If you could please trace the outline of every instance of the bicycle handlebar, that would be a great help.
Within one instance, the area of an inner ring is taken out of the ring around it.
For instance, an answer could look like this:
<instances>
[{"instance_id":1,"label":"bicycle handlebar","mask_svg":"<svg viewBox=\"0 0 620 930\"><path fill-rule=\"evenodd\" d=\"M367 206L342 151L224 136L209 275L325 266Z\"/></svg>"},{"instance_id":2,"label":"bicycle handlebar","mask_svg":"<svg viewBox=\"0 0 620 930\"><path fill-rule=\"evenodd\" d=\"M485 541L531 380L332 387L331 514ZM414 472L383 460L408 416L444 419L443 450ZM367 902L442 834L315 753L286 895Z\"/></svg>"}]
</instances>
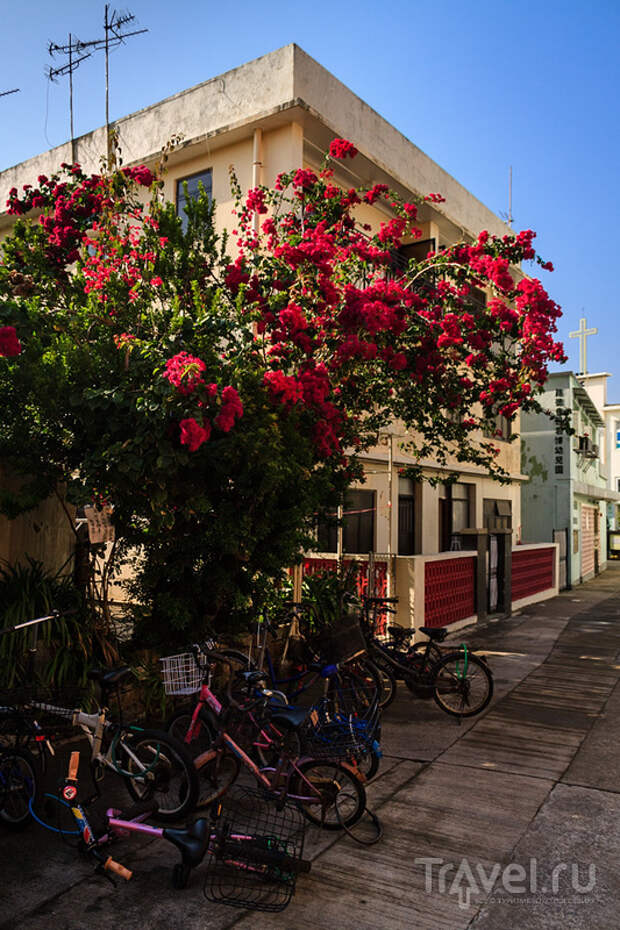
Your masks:
<instances>
[{"instance_id":1,"label":"bicycle handlebar","mask_svg":"<svg viewBox=\"0 0 620 930\"><path fill-rule=\"evenodd\" d=\"M73 614L77 612L77 609L73 609L64 611L52 610L51 614L30 620L11 627L7 627L0 630L0 636L32 626L40 624L44 622Z\"/></svg>"}]
</instances>

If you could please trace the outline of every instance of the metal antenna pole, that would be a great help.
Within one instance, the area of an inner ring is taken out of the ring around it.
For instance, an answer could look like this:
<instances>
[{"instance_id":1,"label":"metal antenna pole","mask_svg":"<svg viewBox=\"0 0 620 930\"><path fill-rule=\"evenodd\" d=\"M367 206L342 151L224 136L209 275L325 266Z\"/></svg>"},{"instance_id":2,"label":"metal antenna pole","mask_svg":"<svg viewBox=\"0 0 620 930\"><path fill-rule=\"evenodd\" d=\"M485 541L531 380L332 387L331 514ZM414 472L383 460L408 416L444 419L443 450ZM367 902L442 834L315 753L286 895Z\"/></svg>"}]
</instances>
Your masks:
<instances>
[{"instance_id":1,"label":"metal antenna pole","mask_svg":"<svg viewBox=\"0 0 620 930\"><path fill-rule=\"evenodd\" d=\"M69 58L69 90L70 112L70 126L71 148L71 158L73 165L76 161L76 152L74 126L73 107L73 82L72 78L73 70L73 60L72 53L73 49L71 32L69 34L68 50Z\"/></svg>"},{"instance_id":2,"label":"metal antenna pole","mask_svg":"<svg viewBox=\"0 0 620 930\"><path fill-rule=\"evenodd\" d=\"M105 46L105 116L107 153L108 167L111 159L112 150L110 134L109 119L109 19L108 15L109 11L109 4L105 3L104 20Z\"/></svg>"}]
</instances>

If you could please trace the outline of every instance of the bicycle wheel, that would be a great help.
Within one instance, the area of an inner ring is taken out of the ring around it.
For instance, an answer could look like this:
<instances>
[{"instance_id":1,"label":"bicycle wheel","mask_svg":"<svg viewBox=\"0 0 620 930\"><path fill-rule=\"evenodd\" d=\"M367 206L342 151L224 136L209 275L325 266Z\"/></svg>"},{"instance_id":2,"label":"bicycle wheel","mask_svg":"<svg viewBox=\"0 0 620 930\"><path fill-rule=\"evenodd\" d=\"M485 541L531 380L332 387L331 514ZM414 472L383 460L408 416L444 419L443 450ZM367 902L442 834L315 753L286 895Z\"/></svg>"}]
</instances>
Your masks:
<instances>
[{"instance_id":1,"label":"bicycle wheel","mask_svg":"<svg viewBox=\"0 0 620 930\"><path fill-rule=\"evenodd\" d=\"M123 736L118 742L115 761L119 772L125 779L127 788L132 797L138 801L154 801L158 807L157 818L166 821L177 820L194 809L198 795L198 780L191 757L185 747L167 734L156 730L142 730L133 734Z\"/></svg>"},{"instance_id":2,"label":"bicycle wheel","mask_svg":"<svg viewBox=\"0 0 620 930\"><path fill-rule=\"evenodd\" d=\"M378 698L379 709L383 710L392 703L396 695L396 679L390 667L386 665L381 666L372 659L365 660L365 664L373 669L376 678L380 684L380 688Z\"/></svg>"},{"instance_id":3,"label":"bicycle wheel","mask_svg":"<svg viewBox=\"0 0 620 930\"><path fill-rule=\"evenodd\" d=\"M296 801L304 816L312 823L328 830L336 830L354 825L362 816L366 808L366 793L363 785L350 769L336 762L324 762L316 760L310 760L298 766L298 770L291 780L290 797L295 800L294 796L307 799L316 794L316 801L304 800Z\"/></svg>"},{"instance_id":4,"label":"bicycle wheel","mask_svg":"<svg viewBox=\"0 0 620 930\"><path fill-rule=\"evenodd\" d=\"M346 714L354 714L363 718L376 711L382 687L378 671L374 666L356 661L352 663L348 663L340 668L337 673L328 679L326 695L330 700L335 711Z\"/></svg>"},{"instance_id":5,"label":"bicycle wheel","mask_svg":"<svg viewBox=\"0 0 620 930\"><path fill-rule=\"evenodd\" d=\"M0 758L0 822L10 829L17 830L24 828L30 820L29 801L35 802L37 794L36 761L28 750L22 749L9 749Z\"/></svg>"},{"instance_id":6,"label":"bicycle wheel","mask_svg":"<svg viewBox=\"0 0 620 930\"><path fill-rule=\"evenodd\" d=\"M379 768L381 757L375 749L372 749L356 762L359 770L364 776L367 782L374 778Z\"/></svg>"},{"instance_id":7,"label":"bicycle wheel","mask_svg":"<svg viewBox=\"0 0 620 930\"><path fill-rule=\"evenodd\" d=\"M447 653L435 667L434 697L440 708L449 714L460 717L468 717L480 713L489 703L493 694L493 678L487 665L476 655L462 651Z\"/></svg>"},{"instance_id":8,"label":"bicycle wheel","mask_svg":"<svg viewBox=\"0 0 620 930\"><path fill-rule=\"evenodd\" d=\"M207 762L196 768L199 784L198 806L202 808L207 806L224 795L237 779L240 769L240 761L235 755L225 749L214 751L214 755Z\"/></svg>"},{"instance_id":9,"label":"bicycle wheel","mask_svg":"<svg viewBox=\"0 0 620 930\"><path fill-rule=\"evenodd\" d=\"M194 707L186 707L178 710L170 717L165 726L166 732L176 740L182 743L193 759L205 752L211 747L216 734L206 714L201 711L200 718L200 729L193 737L190 742L186 742L185 738L192 722Z\"/></svg>"}]
</instances>

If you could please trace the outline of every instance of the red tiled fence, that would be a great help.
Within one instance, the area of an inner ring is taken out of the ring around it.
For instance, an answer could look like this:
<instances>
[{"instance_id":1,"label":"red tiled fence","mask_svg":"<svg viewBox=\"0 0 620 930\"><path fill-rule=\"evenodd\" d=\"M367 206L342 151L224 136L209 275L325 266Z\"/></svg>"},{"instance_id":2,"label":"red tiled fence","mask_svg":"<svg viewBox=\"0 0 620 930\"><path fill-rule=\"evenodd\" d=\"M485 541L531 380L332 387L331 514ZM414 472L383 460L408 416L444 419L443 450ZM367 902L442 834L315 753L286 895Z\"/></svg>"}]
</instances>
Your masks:
<instances>
[{"instance_id":1,"label":"red tiled fence","mask_svg":"<svg viewBox=\"0 0 620 930\"><path fill-rule=\"evenodd\" d=\"M515 548L512 552L512 598L513 602L552 588L554 584L555 548L539 548L522 550Z\"/></svg>"},{"instance_id":2,"label":"red tiled fence","mask_svg":"<svg viewBox=\"0 0 620 930\"><path fill-rule=\"evenodd\" d=\"M424 625L431 627L441 627L472 616L476 613L475 598L475 575L476 557L467 557L427 561L424 566Z\"/></svg>"}]
</instances>

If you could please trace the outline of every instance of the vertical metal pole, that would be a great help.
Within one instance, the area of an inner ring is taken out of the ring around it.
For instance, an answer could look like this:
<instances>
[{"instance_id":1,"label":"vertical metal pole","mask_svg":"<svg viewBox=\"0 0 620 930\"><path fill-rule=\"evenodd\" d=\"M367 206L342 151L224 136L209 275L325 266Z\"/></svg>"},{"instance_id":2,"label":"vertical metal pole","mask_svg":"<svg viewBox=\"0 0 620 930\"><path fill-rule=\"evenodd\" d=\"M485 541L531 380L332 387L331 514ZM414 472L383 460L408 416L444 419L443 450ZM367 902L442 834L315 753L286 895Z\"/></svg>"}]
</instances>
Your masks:
<instances>
[{"instance_id":1,"label":"vertical metal pole","mask_svg":"<svg viewBox=\"0 0 620 930\"><path fill-rule=\"evenodd\" d=\"M109 20L108 18L109 4L105 4L104 20L105 42L105 116L107 153L108 167L110 166L111 156L111 146L109 120Z\"/></svg>"},{"instance_id":2,"label":"vertical metal pole","mask_svg":"<svg viewBox=\"0 0 620 930\"><path fill-rule=\"evenodd\" d=\"M69 55L69 78L70 100L70 128L71 150L71 158L73 165L76 161L75 139L74 132L73 105L73 86L72 75L73 71L72 56L72 35L70 32L68 45Z\"/></svg>"},{"instance_id":3,"label":"vertical metal pole","mask_svg":"<svg viewBox=\"0 0 620 930\"><path fill-rule=\"evenodd\" d=\"M393 528L393 436L389 432L388 439L388 538L388 560L387 583L387 597L393 597L394 582L393 559L392 534Z\"/></svg>"}]
</instances>

